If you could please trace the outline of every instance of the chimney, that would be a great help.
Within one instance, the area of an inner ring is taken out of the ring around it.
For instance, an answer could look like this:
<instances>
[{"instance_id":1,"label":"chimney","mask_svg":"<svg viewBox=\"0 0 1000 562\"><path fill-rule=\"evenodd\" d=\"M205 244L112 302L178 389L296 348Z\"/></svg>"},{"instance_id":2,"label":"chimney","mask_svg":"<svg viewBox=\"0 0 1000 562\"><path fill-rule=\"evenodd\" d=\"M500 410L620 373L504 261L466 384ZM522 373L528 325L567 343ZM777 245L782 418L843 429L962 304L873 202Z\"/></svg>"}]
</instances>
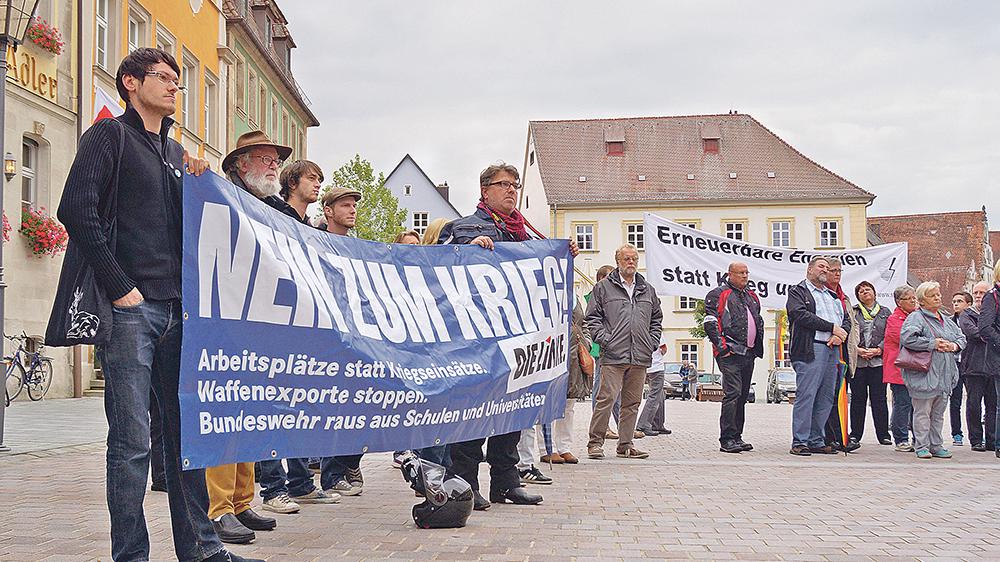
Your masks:
<instances>
[{"instance_id":1,"label":"chimney","mask_svg":"<svg viewBox=\"0 0 1000 562\"><path fill-rule=\"evenodd\" d=\"M436 186L436 189L441 196L443 197L445 201L449 201L449 187L446 181Z\"/></svg>"}]
</instances>

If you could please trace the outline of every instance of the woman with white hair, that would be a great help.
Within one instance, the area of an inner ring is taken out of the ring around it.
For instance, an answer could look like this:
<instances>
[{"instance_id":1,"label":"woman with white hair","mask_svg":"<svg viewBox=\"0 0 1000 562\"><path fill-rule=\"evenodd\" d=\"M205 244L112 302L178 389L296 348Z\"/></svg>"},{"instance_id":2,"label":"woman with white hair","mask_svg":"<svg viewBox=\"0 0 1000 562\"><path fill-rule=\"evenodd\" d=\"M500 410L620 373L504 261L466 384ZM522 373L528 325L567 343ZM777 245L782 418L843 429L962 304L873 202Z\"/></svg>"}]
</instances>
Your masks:
<instances>
[{"instance_id":1,"label":"woman with white hair","mask_svg":"<svg viewBox=\"0 0 1000 562\"><path fill-rule=\"evenodd\" d=\"M903 379L912 400L914 444L917 458L952 458L952 453L943 447L943 433L944 413L948 409L950 394L958 380L957 353L966 346L966 337L949 317L940 313L942 297L939 283L931 281L920 284L915 291L920 308L908 316L902 326L900 339L901 349L895 363L901 367Z\"/></svg>"}]
</instances>

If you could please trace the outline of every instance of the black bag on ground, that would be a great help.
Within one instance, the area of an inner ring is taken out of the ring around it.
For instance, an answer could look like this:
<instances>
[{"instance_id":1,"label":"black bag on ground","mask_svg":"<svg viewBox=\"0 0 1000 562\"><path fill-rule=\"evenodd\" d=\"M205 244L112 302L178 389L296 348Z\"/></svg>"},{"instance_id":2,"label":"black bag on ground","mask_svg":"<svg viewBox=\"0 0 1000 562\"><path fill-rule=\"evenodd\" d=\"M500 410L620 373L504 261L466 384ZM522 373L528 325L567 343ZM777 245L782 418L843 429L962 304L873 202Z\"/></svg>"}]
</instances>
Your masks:
<instances>
[{"instance_id":1,"label":"black bag on ground","mask_svg":"<svg viewBox=\"0 0 1000 562\"><path fill-rule=\"evenodd\" d=\"M70 238L62 266L52 309L45 333L45 345L51 347L63 347L81 344L101 345L110 341L113 313L111 301L96 281L94 270L78 245ZM101 195L104 204L99 211L99 216L105 226L110 247L113 253L116 246L116 222L119 173L124 146L125 135L124 126L117 120L121 134L113 179Z\"/></svg>"}]
</instances>

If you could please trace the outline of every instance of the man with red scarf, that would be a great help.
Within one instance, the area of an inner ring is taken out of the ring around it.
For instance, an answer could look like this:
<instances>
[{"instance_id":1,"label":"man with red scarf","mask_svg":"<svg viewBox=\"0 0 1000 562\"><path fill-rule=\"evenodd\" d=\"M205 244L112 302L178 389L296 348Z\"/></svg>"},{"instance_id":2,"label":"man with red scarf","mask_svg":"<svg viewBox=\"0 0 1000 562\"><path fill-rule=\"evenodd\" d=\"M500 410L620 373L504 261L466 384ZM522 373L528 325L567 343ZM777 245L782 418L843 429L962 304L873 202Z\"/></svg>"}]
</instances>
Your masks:
<instances>
[{"instance_id":1,"label":"man with red scarf","mask_svg":"<svg viewBox=\"0 0 1000 562\"><path fill-rule=\"evenodd\" d=\"M474 491L474 508L481 511L489 508L492 503L512 503L524 505L533 505L542 502L542 496L527 493L522 487L517 466L519 459L517 448L521 431L515 432L451 444L450 449L452 464L451 471L469 482ZM530 239L524 218L516 208L517 194L520 187L518 170L514 167L501 162L487 167L480 175L481 199L474 214L452 221L442 231L438 244L475 244L492 251L495 242L516 242ZM479 493L478 466L484 459L490 464L490 493L488 501ZM570 252L575 257L579 252L576 242L570 241ZM484 441L487 448L485 458L483 454Z\"/></svg>"}]
</instances>

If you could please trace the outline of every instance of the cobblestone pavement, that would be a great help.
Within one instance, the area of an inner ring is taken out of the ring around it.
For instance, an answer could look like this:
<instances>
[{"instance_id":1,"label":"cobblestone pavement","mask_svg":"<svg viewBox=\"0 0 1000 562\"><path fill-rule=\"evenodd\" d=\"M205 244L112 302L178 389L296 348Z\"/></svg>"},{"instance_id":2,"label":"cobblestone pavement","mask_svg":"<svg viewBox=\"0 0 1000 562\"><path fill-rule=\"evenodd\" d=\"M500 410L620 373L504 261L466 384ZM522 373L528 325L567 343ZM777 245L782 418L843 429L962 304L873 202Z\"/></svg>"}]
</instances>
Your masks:
<instances>
[{"instance_id":1,"label":"cobblestone pavement","mask_svg":"<svg viewBox=\"0 0 1000 562\"><path fill-rule=\"evenodd\" d=\"M968 447L956 448L954 459L923 461L875 443L872 429L857 454L800 458L788 455L790 405L749 404L746 438L757 447L754 452L731 456L717 452L718 404L669 401L667 416L673 435L644 438L636 445L651 452L650 460L609 459L543 469L556 480L552 486L531 486L546 497L539 507L496 505L484 513L474 513L466 529L418 530L408 518L414 499L385 453L368 455L364 460L365 494L328 506L305 506L299 514L279 516L278 530L259 534L255 543L231 548L236 553L275 560L384 559L443 560L616 560L689 558L711 560L1000 559L1000 461L990 453L973 453ZM16 428L31 427L32 417L45 432L65 432L69 448L28 451L0 456L0 560L109 560L108 518L104 496L103 412L91 402L50 401L59 410L78 408L86 414L58 419L69 426L51 429L51 410L18 405L8 413L8 443L19 444ZM172 559L166 495L150 493L145 502L154 559ZM577 404L577 454L583 452L590 404ZM90 444L81 444L80 435L93 437Z\"/></svg>"}]
</instances>

